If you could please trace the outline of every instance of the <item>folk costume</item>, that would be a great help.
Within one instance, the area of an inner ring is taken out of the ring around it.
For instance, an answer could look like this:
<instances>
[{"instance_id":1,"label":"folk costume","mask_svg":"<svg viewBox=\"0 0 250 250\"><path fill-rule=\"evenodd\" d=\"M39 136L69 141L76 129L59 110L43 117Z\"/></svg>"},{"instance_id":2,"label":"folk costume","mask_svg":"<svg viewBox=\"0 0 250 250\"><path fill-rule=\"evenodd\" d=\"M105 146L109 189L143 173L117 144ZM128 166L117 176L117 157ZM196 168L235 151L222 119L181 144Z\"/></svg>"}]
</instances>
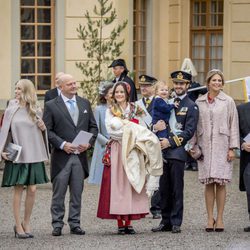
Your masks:
<instances>
[{"instance_id":1,"label":"folk costume","mask_svg":"<svg viewBox=\"0 0 250 250\"><path fill-rule=\"evenodd\" d=\"M97 217L104 219L113 219L129 221L143 218L149 213L148 204L148 199L145 188L146 170L153 175L161 175L162 171L162 163L160 151L160 146L157 137L145 127L138 125L143 123L139 116L141 111L137 106L130 102L125 110L114 107L107 110L106 117L106 126L111 138L110 147L110 165L106 164L104 167L103 177L101 186ZM160 154L155 153L155 158L150 160L150 149L152 153L158 150ZM143 140L142 138L143 134L147 133ZM139 148L140 153L136 153L138 148ZM139 170L143 165L144 169ZM141 136L141 139L136 139Z\"/></svg>"}]
</instances>

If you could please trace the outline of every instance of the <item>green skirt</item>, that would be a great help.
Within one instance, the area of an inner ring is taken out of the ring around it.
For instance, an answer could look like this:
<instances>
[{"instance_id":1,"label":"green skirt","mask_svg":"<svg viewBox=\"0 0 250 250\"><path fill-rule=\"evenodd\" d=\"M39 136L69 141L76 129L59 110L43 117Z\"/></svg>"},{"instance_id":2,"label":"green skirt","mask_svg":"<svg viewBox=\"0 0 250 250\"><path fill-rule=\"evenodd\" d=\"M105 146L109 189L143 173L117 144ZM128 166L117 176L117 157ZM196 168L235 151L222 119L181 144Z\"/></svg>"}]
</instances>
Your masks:
<instances>
[{"instance_id":1,"label":"green skirt","mask_svg":"<svg viewBox=\"0 0 250 250\"><path fill-rule=\"evenodd\" d=\"M18 185L27 185L25 186L31 185L47 183L49 180L46 173L45 168L44 162L32 163L14 163L10 161L5 161L5 165L2 182L2 187L8 187Z\"/></svg>"}]
</instances>

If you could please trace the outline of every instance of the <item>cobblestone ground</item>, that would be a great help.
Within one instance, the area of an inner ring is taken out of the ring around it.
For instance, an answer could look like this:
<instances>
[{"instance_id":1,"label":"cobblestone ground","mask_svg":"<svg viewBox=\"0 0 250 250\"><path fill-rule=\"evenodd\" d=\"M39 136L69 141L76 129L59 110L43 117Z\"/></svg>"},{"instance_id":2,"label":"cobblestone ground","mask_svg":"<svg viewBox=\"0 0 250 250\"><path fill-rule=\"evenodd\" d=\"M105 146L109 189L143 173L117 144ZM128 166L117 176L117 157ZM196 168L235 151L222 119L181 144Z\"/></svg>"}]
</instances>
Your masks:
<instances>
[{"instance_id":1,"label":"cobblestone ground","mask_svg":"<svg viewBox=\"0 0 250 250\"><path fill-rule=\"evenodd\" d=\"M243 227L249 225L245 193L239 192L238 187L238 163L236 162L234 170L234 176L232 184L228 185L227 201L225 211L224 221L225 225L225 232L221 233L207 233L203 230L206 224L206 215L203 194L203 186L198 183L197 178L197 172L185 171L185 195L184 220L181 234L172 234L171 232L151 233L151 228L159 223L159 220L153 220L150 215L146 219L134 222L134 226L138 234L129 236L129 235L122 236L116 235L116 225L115 221L109 220L101 220L96 218L96 214L99 191L99 187L87 184L85 186L83 197L81 222L83 227L86 231L86 235L82 236L70 235L68 226L66 224L63 230L63 236L59 237L55 237L51 236L50 213L51 189L51 185L49 184L39 186L32 218L33 233L36 235L34 239L19 240L14 238L13 226L14 222L12 215L12 188L0 188L0 249L250 249L250 233L243 232ZM0 178L2 178L2 171L0 171Z\"/></svg>"}]
</instances>

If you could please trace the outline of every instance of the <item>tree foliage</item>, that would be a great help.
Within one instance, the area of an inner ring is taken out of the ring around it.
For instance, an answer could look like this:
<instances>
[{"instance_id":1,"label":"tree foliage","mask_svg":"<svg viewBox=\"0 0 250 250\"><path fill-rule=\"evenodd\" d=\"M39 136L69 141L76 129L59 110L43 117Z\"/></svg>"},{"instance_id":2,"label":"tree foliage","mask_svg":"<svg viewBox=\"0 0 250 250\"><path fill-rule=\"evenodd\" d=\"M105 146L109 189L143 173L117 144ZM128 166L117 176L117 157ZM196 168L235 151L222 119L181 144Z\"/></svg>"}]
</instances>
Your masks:
<instances>
[{"instance_id":1,"label":"tree foliage","mask_svg":"<svg viewBox=\"0 0 250 250\"><path fill-rule=\"evenodd\" d=\"M125 41L120 39L119 38L121 33L125 28L127 24L127 20L116 26L111 30L109 34L105 33L104 37L104 29L113 23L117 17L116 11L111 0L97 0L99 6L95 5L93 11L94 15L91 18L89 11L85 12L84 16L87 20L86 25L79 24L77 28L78 36L83 42L82 46L87 55L87 60L79 62L76 62L76 67L81 70L83 77L81 84L84 94L90 101L92 105L96 104L98 96L98 88L100 81L109 79L110 77L107 70L108 66L113 60L121 55L121 48Z\"/></svg>"}]
</instances>

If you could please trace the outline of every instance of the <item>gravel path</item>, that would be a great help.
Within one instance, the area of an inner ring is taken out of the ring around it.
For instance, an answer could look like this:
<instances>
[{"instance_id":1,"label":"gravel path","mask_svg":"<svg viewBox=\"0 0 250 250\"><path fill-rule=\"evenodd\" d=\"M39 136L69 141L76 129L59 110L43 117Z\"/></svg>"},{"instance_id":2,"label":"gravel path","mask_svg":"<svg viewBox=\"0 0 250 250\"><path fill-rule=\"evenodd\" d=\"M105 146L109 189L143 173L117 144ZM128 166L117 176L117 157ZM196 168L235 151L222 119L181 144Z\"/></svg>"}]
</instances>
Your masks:
<instances>
[{"instance_id":1,"label":"gravel path","mask_svg":"<svg viewBox=\"0 0 250 250\"><path fill-rule=\"evenodd\" d=\"M206 224L206 215L203 194L203 186L197 182L197 172L185 171L185 185L184 220L181 234L172 234L171 232L153 233L150 231L152 227L157 225L161 220L153 220L150 215L146 219L134 222L134 227L138 233L130 236L128 235L122 236L116 235L116 225L115 221L109 220L103 220L96 218L96 214L99 191L99 187L87 184L85 186L83 197L82 220L81 218L82 226L86 231L86 235L82 236L70 235L68 226L63 227L63 237L55 237L51 236L50 213L51 189L51 185L49 184L39 186L35 206L33 211L32 222L33 232L35 235L35 239L19 240L14 238L12 210L12 188L0 188L0 220L1 224L0 235L0 249L250 249L250 233L243 232L243 227L250 224L248 220L246 198L245 193L239 192L238 187L238 162L236 162L234 170L234 176L232 184L228 185L227 203L226 204L224 220L225 226L225 232L221 233L207 233L203 230ZM2 176L2 171L0 171L0 180Z\"/></svg>"}]
</instances>

